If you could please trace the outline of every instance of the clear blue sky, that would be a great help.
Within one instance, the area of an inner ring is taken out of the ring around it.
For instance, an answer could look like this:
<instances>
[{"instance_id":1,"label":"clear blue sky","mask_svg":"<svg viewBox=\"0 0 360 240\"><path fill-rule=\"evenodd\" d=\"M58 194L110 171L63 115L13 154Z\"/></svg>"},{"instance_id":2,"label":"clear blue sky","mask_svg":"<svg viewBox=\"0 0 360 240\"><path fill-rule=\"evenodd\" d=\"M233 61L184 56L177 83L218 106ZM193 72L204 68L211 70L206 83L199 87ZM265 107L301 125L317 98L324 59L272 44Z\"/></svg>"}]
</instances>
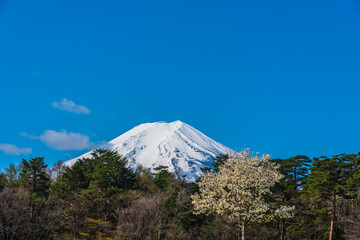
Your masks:
<instances>
[{"instance_id":1,"label":"clear blue sky","mask_svg":"<svg viewBox=\"0 0 360 240\"><path fill-rule=\"evenodd\" d=\"M37 155L44 156L49 166L58 160L68 160L85 152L104 141L108 141L143 122L180 120L191 125L217 141L239 151L246 145L254 151L284 158L299 154L314 156L360 152L360 2L355 0L315 0L293 1L284 0L224 1L107 1L76 0L48 1L0 0L0 101L1 105L0 126L0 169Z\"/></svg>"}]
</instances>

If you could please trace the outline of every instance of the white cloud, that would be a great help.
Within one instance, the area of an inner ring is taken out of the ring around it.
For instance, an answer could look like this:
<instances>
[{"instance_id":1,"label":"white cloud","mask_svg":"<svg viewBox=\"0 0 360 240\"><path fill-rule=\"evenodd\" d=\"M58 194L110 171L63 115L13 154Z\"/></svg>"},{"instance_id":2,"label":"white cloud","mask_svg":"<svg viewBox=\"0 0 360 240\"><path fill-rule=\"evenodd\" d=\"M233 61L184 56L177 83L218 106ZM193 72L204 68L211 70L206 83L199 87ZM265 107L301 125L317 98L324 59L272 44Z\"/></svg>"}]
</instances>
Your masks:
<instances>
[{"instance_id":1,"label":"white cloud","mask_svg":"<svg viewBox=\"0 0 360 240\"><path fill-rule=\"evenodd\" d=\"M29 154L33 151L32 150L31 148L20 148L15 145L11 144L4 143L0 144L0 151L3 151L5 154L10 155L14 155Z\"/></svg>"},{"instance_id":2,"label":"white cloud","mask_svg":"<svg viewBox=\"0 0 360 240\"><path fill-rule=\"evenodd\" d=\"M85 106L76 104L72 101L65 98L60 102L56 102L56 101L52 103L52 107L62 110L79 114L89 114L90 112L90 110L86 107Z\"/></svg>"},{"instance_id":3,"label":"white cloud","mask_svg":"<svg viewBox=\"0 0 360 240\"><path fill-rule=\"evenodd\" d=\"M32 140L39 140L45 143L49 147L56 150L74 150L93 149L101 147L105 147L107 143L106 141L96 143L94 142L90 142L89 136L84 134L71 132L67 132L66 130L58 131L50 130L46 130L39 136L33 135L26 132L20 132L19 135L28 138Z\"/></svg>"},{"instance_id":4,"label":"white cloud","mask_svg":"<svg viewBox=\"0 0 360 240\"><path fill-rule=\"evenodd\" d=\"M44 133L40 135L39 139L47 145L47 146L56 150L78 150L89 149L91 144L88 136L80 133L67 132L66 130L59 131L59 132L52 130L45 130Z\"/></svg>"},{"instance_id":5,"label":"white cloud","mask_svg":"<svg viewBox=\"0 0 360 240\"><path fill-rule=\"evenodd\" d=\"M20 132L19 135L30 139L32 140L39 139L39 136L37 136L30 134L26 132Z\"/></svg>"}]
</instances>

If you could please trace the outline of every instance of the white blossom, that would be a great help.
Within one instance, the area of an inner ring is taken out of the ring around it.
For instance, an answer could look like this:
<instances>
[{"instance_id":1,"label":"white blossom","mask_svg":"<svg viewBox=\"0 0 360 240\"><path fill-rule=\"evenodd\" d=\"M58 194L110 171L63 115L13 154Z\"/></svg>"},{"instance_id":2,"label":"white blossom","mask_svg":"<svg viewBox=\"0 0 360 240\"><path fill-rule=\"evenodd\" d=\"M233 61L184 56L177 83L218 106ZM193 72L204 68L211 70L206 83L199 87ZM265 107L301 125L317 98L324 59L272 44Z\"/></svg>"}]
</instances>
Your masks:
<instances>
[{"instance_id":1,"label":"white blossom","mask_svg":"<svg viewBox=\"0 0 360 240\"><path fill-rule=\"evenodd\" d=\"M285 205L281 206L278 210L277 208L274 213L275 215L276 216L283 219L288 218L293 218L294 216L295 206L290 206Z\"/></svg>"},{"instance_id":2,"label":"white blossom","mask_svg":"<svg viewBox=\"0 0 360 240\"><path fill-rule=\"evenodd\" d=\"M246 149L238 153L234 152L230 153L228 160L220 167L218 173L211 171L200 178L199 187L201 193L192 195L192 202L194 206L196 214L204 213L207 214L214 213L226 216L233 220L237 221L244 231L244 226L251 221L263 221L270 220L274 215L267 214L270 210L269 205L265 202L263 198L265 194L270 193L270 188L283 177L279 172L276 164L270 161L270 155L264 155L261 157L252 154Z\"/></svg>"}]
</instances>

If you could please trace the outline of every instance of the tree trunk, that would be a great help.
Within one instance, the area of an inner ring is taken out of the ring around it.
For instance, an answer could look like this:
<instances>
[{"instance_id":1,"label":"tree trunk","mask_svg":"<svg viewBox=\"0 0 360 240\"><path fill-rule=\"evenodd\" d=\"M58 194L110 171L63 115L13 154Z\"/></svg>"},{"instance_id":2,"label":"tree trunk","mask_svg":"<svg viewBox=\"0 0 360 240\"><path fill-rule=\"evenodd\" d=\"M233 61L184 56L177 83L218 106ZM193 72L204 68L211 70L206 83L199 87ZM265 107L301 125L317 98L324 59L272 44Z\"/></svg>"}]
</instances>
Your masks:
<instances>
[{"instance_id":1,"label":"tree trunk","mask_svg":"<svg viewBox=\"0 0 360 240\"><path fill-rule=\"evenodd\" d=\"M33 216L33 205L31 202L30 205L29 218L30 222L32 222Z\"/></svg>"},{"instance_id":2,"label":"tree trunk","mask_svg":"<svg viewBox=\"0 0 360 240\"><path fill-rule=\"evenodd\" d=\"M242 223L241 236L241 240L245 240L245 223Z\"/></svg>"},{"instance_id":3,"label":"tree trunk","mask_svg":"<svg viewBox=\"0 0 360 240\"><path fill-rule=\"evenodd\" d=\"M282 218L281 223L281 229L280 236L280 240L284 240L285 235L284 237L285 233L284 221Z\"/></svg>"},{"instance_id":4,"label":"tree trunk","mask_svg":"<svg viewBox=\"0 0 360 240\"><path fill-rule=\"evenodd\" d=\"M297 188L297 165L295 165L294 174L294 185L295 189L294 189L296 192Z\"/></svg>"},{"instance_id":5,"label":"tree trunk","mask_svg":"<svg viewBox=\"0 0 360 240\"><path fill-rule=\"evenodd\" d=\"M336 213L336 193L335 189L333 189L333 193L332 206L332 213L331 224L330 229L329 240L332 240L333 239L334 225Z\"/></svg>"},{"instance_id":6,"label":"tree trunk","mask_svg":"<svg viewBox=\"0 0 360 240\"><path fill-rule=\"evenodd\" d=\"M30 202L30 206L29 219L30 229L29 236L32 237L33 227L33 210L34 212L33 208L33 204L31 203Z\"/></svg>"}]
</instances>

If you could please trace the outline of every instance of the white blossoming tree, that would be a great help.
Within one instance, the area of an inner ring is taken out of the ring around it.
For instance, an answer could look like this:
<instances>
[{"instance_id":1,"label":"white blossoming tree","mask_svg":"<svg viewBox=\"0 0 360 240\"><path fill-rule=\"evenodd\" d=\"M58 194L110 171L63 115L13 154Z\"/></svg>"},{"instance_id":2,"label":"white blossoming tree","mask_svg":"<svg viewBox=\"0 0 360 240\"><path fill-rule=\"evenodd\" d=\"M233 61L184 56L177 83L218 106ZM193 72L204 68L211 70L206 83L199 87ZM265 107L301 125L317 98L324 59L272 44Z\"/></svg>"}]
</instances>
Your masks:
<instances>
[{"instance_id":1,"label":"white blossoming tree","mask_svg":"<svg viewBox=\"0 0 360 240\"><path fill-rule=\"evenodd\" d=\"M269 193L272 186L283 177L279 172L276 164L270 161L270 155L266 155L259 157L250 153L248 148L238 153L234 152L230 153L228 160L220 167L218 173L211 171L202 176L199 183L200 193L193 194L192 197L196 214L205 213L207 214L214 213L227 217L232 221L235 221L241 231L241 239L245 240L245 228L248 223L254 221L258 222L270 220L274 214L269 214L270 208L263 198L265 194ZM240 239L240 231L237 238Z\"/></svg>"}]
</instances>

